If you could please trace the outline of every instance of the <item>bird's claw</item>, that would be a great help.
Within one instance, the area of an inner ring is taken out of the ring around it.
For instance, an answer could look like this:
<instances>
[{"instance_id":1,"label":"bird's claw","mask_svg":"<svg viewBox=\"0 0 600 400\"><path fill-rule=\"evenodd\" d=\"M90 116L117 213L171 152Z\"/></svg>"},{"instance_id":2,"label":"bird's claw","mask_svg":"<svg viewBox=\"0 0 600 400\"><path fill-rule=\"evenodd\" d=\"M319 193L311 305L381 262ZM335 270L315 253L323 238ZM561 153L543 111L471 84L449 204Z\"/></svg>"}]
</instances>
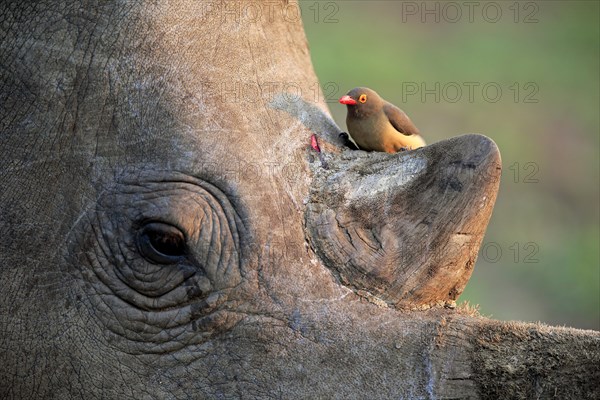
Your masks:
<instances>
[{"instance_id":1,"label":"bird's claw","mask_svg":"<svg viewBox=\"0 0 600 400\"><path fill-rule=\"evenodd\" d=\"M344 132L340 132L338 136L342 141L343 145L353 150L359 150L357 146L350 140L348 133Z\"/></svg>"}]
</instances>

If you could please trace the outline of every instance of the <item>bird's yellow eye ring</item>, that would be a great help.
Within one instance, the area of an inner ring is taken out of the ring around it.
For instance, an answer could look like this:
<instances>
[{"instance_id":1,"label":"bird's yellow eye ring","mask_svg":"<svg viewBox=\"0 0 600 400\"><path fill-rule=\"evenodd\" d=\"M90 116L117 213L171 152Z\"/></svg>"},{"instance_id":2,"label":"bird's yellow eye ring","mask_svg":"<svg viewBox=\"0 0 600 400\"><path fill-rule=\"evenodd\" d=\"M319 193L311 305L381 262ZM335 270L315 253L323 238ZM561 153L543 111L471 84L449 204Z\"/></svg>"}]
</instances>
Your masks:
<instances>
[{"instance_id":1,"label":"bird's yellow eye ring","mask_svg":"<svg viewBox=\"0 0 600 400\"><path fill-rule=\"evenodd\" d=\"M365 103L367 100L367 95L365 94L361 94L359 98L359 102L361 103Z\"/></svg>"}]
</instances>

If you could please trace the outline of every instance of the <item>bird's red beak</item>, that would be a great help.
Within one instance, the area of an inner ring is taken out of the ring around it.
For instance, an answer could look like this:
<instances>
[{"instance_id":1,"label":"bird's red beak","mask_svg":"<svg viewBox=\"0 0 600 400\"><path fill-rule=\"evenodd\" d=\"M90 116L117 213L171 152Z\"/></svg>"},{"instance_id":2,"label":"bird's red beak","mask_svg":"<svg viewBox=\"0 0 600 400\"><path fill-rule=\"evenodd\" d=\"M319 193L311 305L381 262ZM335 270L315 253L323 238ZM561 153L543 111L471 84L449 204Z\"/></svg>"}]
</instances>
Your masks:
<instances>
[{"instance_id":1,"label":"bird's red beak","mask_svg":"<svg viewBox=\"0 0 600 400\"><path fill-rule=\"evenodd\" d=\"M355 105L357 104L356 100L352 99L349 95L345 95L339 99L339 103L349 105Z\"/></svg>"}]
</instances>

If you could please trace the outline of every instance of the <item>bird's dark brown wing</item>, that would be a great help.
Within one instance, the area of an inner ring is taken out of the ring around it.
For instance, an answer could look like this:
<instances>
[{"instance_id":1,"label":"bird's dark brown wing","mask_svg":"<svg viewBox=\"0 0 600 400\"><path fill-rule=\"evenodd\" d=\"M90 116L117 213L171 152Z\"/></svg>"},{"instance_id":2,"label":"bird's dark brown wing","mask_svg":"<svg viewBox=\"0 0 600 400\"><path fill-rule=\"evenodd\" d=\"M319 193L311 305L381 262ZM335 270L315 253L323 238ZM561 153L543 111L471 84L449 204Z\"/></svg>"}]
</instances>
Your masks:
<instances>
[{"instance_id":1,"label":"bird's dark brown wing","mask_svg":"<svg viewBox=\"0 0 600 400\"><path fill-rule=\"evenodd\" d=\"M394 128L403 134L407 136L414 135L418 135L419 131L406 114L402 110L395 106L391 104L386 102L383 108L385 114Z\"/></svg>"}]
</instances>

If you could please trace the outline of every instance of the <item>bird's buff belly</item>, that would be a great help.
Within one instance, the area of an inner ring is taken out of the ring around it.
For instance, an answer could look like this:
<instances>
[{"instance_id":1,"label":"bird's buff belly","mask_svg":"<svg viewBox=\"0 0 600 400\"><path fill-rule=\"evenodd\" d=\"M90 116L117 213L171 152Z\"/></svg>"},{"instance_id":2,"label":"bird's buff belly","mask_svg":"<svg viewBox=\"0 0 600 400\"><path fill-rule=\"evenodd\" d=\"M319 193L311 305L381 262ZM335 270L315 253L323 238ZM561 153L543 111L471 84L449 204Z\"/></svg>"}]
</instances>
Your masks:
<instances>
[{"instance_id":1,"label":"bird's buff belly","mask_svg":"<svg viewBox=\"0 0 600 400\"><path fill-rule=\"evenodd\" d=\"M401 150L410 150L419 148L427 145L420 135L404 135L390 127L390 129L385 129L382 133L373 132L365 137L352 137L361 149L368 151L378 151L390 153L395 153Z\"/></svg>"}]
</instances>

